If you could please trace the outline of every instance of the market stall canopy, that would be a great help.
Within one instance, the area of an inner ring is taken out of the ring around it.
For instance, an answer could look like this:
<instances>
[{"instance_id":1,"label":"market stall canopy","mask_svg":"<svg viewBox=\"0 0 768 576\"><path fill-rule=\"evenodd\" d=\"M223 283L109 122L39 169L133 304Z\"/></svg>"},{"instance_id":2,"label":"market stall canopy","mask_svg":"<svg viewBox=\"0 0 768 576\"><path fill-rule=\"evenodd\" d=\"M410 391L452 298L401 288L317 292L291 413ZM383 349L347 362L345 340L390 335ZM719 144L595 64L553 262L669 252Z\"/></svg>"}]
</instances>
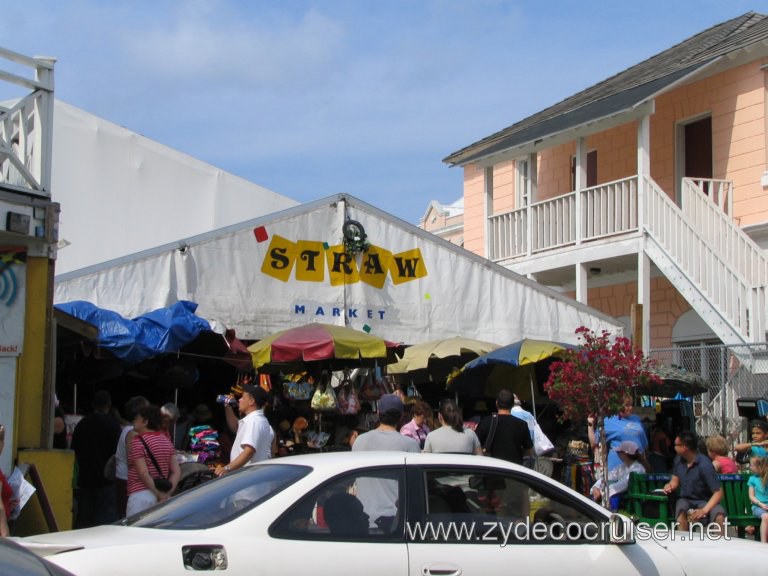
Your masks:
<instances>
[{"instance_id":1,"label":"market stall canopy","mask_svg":"<svg viewBox=\"0 0 768 576\"><path fill-rule=\"evenodd\" d=\"M228 227L56 277L54 302L85 300L131 318L181 299L199 303L197 315L236 331L242 340L256 341L283 330L316 321L370 331L390 341L408 344L458 335L490 342L511 342L525 337L577 343L576 329L583 325L597 332L604 330L620 335L623 329L617 320L352 197L340 194Z\"/></svg>"},{"instance_id":2,"label":"market stall canopy","mask_svg":"<svg viewBox=\"0 0 768 576\"><path fill-rule=\"evenodd\" d=\"M529 397L531 401L535 401L536 374L535 365L550 359L557 354L574 346L566 343L529 339L523 339L508 345L503 346L473 360L462 367L460 371L447 385L450 391L475 397L495 396L501 388L509 388L519 395Z\"/></svg>"},{"instance_id":3,"label":"market stall canopy","mask_svg":"<svg viewBox=\"0 0 768 576\"><path fill-rule=\"evenodd\" d=\"M692 397L703 393L708 390L707 382L697 374L686 370L678 366L657 364L649 370L661 379L661 384L650 383L646 385L636 386L635 391L641 395L654 396L668 398L673 398L679 395L686 397Z\"/></svg>"},{"instance_id":4,"label":"market stall canopy","mask_svg":"<svg viewBox=\"0 0 768 576\"><path fill-rule=\"evenodd\" d=\"M403 357L397 362L387 367L387 374L409 374L415 381L444 380L451 371L459 368L474 358L498 348L497 344L459 336L418 343L406 348Z\"/></svg>"},{"instance_id":5,"label":"market stall canopy","mask_svg":"<svg viewBox=\"0 0 768 576\"><path fill-rule=\"evenodd\" d=\"M98 346L107 350L127 364L134 364L157 355L170 352L177 352L185 345L193 341L201 332L212 329L207 321L195 315L197 304L186 301L180 301L168 307L156 310L132 319L128 319L113 311L100 308L88 302L75 301L66 303L56 304L56 308L71 316L88 323L98 328Z\"/></svg>"},{"instance_id":6,"label":"market stall canopy","mask_svg":"<svg viewBox=\"0 0 768 576\"><path fill-rule=\"evenodd\" d=\"M395 360L394 351L399 345L368 333L341 326L319 323L314 323L278 332L248 347L251 354L254 367L259 370L266 367L287 367L308 362L330 361L333 368L359 366L367 360L383 365Z\"/></svg>"}]
</instances>

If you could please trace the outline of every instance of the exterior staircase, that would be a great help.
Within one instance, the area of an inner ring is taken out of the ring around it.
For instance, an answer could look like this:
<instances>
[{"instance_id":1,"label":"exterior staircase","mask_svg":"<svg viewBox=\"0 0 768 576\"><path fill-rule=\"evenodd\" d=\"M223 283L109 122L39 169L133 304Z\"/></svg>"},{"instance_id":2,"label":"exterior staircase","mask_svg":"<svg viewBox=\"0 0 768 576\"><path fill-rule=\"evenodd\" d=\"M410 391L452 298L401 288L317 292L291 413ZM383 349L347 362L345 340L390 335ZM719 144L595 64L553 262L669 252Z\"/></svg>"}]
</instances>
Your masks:
<instances>
[{"instance_id":1,"label":"exterior staircase","mask_svg":"<svg viewBox=\"0 0 768 576\"><path fill-rule=\"evenodd\" d=\"M644 177L643 227L645 252L725 344L753 344L766 342L766 287L768 283L768 259L763 251L735 224L727 213L730 194L730 183L722 181L684 179L681 208L649 177ZM768 351L763 347L752 346L742 348L751 351L750 355L744 354L738 359L752 371L762 373L768 372Z\"/></svg>"},{"instance_id":2,"label":"exterior staircase","mask_svg":"<svg viewBox=\"0 0 768 576\"><path fill-rule=\"evenodd\" d=\"M739 359L753 371L768 374L768 351L766 347L768 260L764 252L733 220L731 214L733 187L731 181L684 178L680 206L649 176L633 176L536 202L521 208L495 214L488 219L488 258L505 265L547 254L562 254L609 239L642 238L642 249L674 285L723 342L751 352L740 354Z\"/></svg>"}]
</instances>

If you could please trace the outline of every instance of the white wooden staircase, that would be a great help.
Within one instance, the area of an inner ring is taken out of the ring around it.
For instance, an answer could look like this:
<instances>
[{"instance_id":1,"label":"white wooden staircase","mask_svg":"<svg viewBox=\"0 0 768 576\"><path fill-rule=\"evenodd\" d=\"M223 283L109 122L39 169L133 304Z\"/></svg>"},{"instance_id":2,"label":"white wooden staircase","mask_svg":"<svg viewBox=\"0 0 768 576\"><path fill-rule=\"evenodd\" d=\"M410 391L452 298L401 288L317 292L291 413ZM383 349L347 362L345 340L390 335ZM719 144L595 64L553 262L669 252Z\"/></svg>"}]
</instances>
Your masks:
<instances>
[{"instance_id":1,"label":"white wooden staircase","mask_svg":"<svg viewBox=\"0 0 768 576\"><path fill-rule=\"evenodd\" d=\"M727 213L730 184L722 181L684 179L682 207L676 205L664 191L649 177L645 177L642 225L645 252L725 344L750 344L766 342L766 287L768 283L768 259L762 249L738 227ZM768 353L760 347L748 347L753 352L749 357L739 358L742 363L748 365L753 372L768 373ZM705 188L710 191L711 197L704 193Z\"/></svg>"}]
</instances>

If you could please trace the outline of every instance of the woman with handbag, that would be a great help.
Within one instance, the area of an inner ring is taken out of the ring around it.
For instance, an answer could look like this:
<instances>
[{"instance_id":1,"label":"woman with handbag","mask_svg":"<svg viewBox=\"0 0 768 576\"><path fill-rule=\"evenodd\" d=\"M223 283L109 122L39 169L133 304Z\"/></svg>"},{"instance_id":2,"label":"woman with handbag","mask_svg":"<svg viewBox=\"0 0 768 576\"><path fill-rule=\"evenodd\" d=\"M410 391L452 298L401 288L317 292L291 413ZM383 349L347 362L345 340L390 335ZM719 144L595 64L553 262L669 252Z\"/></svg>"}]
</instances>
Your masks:
<instances>
[{"instance_id":1,"label":"woman with handbag","mask_svg":"<svg viewBox=\"0 0 768 576\"><path fill-rule=\"evenodd\" d=\"M174 447L168 436L161 431L162 416L159 407L152 405L147 405L138 409L133 422L134 430L136 434L130 446L128 457L128 472L127 487L128 497L126 513L129 517L169 498L175 489L180 477L180 468L176 459Z\"/></svg>"}]
</instances>

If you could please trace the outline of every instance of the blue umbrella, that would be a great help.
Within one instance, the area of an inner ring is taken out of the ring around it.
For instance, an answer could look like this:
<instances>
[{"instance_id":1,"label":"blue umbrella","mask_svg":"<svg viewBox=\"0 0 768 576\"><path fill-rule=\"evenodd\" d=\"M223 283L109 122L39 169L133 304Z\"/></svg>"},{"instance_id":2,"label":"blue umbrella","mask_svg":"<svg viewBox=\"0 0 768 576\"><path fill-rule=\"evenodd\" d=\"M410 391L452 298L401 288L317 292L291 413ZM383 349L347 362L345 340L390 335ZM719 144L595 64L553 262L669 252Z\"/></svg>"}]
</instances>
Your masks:
<instances>
[{"instance_id":1,"label":"blue umbrella","mask_svg":"<svg viewBox=\"0 0 768 576\"><path fill-rule=\"evenodd\" d=\"M534 372L532 368L536 363L549 359L563 351L574 348L571 344L550 341L527 339L524 339L496 349L473 360L464 365L456 376L449 382L449 386L458 393L462 389L467 390L471 388L470 376L479 376L481 380L485 380L494 366L504 366L515 367L530 366L531 398L535 416L534 387Z\"/></svg>"}]
</instances>

